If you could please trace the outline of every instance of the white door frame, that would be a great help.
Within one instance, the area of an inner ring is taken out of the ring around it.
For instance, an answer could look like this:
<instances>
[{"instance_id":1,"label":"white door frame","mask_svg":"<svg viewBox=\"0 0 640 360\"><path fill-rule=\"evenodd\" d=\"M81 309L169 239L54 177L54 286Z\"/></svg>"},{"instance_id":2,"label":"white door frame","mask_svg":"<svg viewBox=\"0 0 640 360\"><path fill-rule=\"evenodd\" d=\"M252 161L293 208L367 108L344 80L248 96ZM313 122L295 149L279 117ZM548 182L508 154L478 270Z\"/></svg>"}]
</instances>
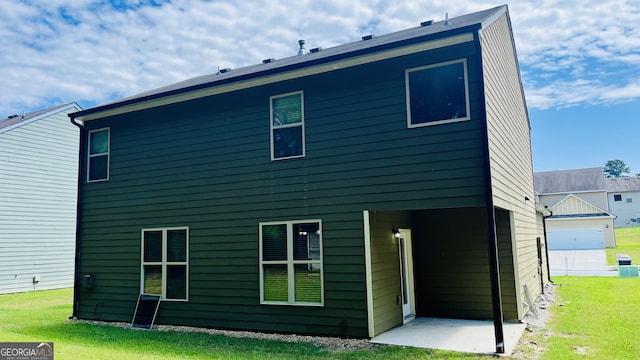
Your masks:
<instances>
[{"instance_id":1,"label":"white door frame","mask_svg":"<svg viewBox=\"0 0 640 360\"><path fill-rule=\"evenodd\" d=\"M398 229L400 236L398 239L398 247L400 266L401 296L400 301L402 306L403 324L407 323L415 319L415 296L414 285L413 262L412 248L411 233L411 229Z\"/></svg>"}]
</instances>

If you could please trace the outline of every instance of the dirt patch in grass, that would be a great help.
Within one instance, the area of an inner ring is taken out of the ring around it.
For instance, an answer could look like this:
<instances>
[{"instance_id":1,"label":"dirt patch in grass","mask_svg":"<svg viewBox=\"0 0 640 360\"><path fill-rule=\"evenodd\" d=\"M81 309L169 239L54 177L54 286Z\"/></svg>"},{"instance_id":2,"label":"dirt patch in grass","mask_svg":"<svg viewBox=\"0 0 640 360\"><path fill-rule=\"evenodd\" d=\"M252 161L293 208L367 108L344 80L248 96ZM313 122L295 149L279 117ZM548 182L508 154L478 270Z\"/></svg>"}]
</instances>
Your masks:
<instances>
[{"instance_id":1,"label":"dirt patch in grass","mask_svg":"<svg viewBox=\"0 0 640 360\"><path fill-rule=\"evenodd\" d=\"M576 346L573 349L574 352L578 355L585 355L589 353L590 351L588 347Z\"/></svg>"}]
</instances>

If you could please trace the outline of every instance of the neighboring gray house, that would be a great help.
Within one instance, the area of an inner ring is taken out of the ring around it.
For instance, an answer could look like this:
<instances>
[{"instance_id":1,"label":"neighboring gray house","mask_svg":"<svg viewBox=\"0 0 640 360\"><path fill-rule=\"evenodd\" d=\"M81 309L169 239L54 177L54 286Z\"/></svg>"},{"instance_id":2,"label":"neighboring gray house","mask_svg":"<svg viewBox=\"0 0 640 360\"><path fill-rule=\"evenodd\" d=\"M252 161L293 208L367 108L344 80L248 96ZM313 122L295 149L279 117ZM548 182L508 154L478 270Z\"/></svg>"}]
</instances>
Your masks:
<instances>
[{"instance_id":1,"label":"neighboring gray house","mask_svg":"<svg viewBox=\"0 0 640 360\"><path fill-rule=\"evenodd\" d=\"M615 217L609 210L603 170L602 167L542 172L534 173L534 179L537 201L547 206L553 215L546 219L546 225L548 244L550 250L571 249L597 249L607 247L615 247L614 221Z\"/></svg>"},{"instance_id":2,"label":"neighboring gray house","mask_svg":"<svg viewBox=\"0 0 640 360\"><path fill-rule=\"evenodd\" d=\"M608 201L610 211L617 216L614 223L615 227L625 227L640 226L640 177L624 177L620 178L606 178L605 183L608 194Z\"/></svg>"},{"instance_id":3,"label":"neighboring gray house","mask_svg":"<svg viewBox=\"0 0 640 360\"><path fill-rule=\"evenodd\" d=\"M13 115L0 120L0 294L73 287L74 269L78 160L78 129L70 123L67 114L81 110L76 102L20 115Z\"/></svg>"}]
</instances>

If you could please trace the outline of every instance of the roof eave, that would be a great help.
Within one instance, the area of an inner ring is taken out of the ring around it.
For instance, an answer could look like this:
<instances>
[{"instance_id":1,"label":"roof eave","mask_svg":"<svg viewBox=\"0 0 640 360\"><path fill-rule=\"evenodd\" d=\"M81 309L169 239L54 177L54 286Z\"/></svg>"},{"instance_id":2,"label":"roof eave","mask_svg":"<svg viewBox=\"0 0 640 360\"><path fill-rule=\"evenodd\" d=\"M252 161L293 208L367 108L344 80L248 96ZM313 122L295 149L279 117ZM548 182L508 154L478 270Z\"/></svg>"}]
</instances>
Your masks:
<instances>
[{"instance_id":1,"label":"roof eave","mask_svg":"<svg viewBox=\"0 0 640 360\"><path fill-rule=\"evenodd\" d=\"M238 76L230 77L158 93L103 105L69 114L70 118L80 121L90 121L117 113L120 108L130 108L134 111L151 108L169 103L181 102L186 100L170 101L162 101L172 97L179 97L184 94L193 93L207 89L216 88L227 85L238 84L256 79L270 77L338 62L374 54L389 52L402 48L418 44L444 41L468 34L472 36L464 41L478 41L474 34L482 28L482 23L470 25L436 33L428 34L391 43L387 43L372 47L335 55L303 60L289 65L279 66ZM207 96L207 95L194 97L195 98Z\"/></svg>"}]
</instances>

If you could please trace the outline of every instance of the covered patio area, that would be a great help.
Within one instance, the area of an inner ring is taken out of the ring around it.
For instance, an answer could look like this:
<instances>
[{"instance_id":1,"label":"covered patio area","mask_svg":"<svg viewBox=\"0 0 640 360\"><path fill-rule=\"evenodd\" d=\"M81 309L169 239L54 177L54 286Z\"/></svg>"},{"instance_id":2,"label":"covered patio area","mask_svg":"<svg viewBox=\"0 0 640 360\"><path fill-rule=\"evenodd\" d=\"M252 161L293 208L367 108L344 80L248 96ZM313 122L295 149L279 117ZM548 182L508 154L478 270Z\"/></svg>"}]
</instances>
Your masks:
<instances>
[{"instance_id":1,"label":"covered patio area","mask_svg":"<svg viewBox=\"0 0 640 360\"><path fill-rule=\"evenodd\" d=\"M495 354L494 326L492 321L486 321L419 317L414 320L401 326L396 327L371 339L374 343L455 351L462 352L485 354ZM504 322L504 329L505 353L499 355L510 355L515 348L526 327L525 323L518 323Z\"/></svg>"}]
</instances>

